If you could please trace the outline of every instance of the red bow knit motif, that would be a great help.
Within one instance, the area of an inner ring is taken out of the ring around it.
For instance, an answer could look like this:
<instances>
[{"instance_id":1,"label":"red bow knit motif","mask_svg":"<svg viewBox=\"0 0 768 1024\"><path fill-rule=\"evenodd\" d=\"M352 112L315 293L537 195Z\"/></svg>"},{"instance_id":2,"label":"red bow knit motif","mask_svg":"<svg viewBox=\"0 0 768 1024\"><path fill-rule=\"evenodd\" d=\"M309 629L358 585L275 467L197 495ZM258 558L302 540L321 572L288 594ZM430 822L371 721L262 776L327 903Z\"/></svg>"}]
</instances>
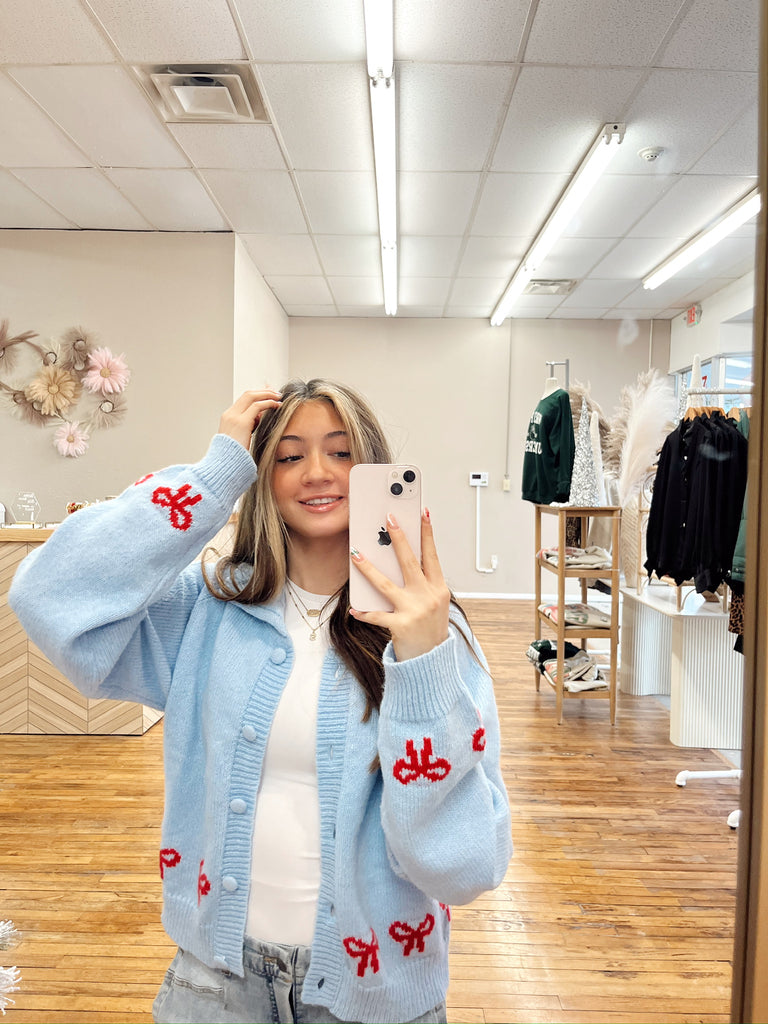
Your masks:
<instances>
[{"instance_id":1,"label":"red bow knit motif","mask_svg":"<svg viewBox=\"0 0 768 1024\"><path fill-rule=\"evenodd\" d=\"M154 476L154 473L148 473L136 481L135 480L134 486L137 486L141 484Z\"/></svg>"},{"instance_id":2,"label":"red bow knit motif","mask_svg":"<svg viewBox=\"0 0 768 1024\"><path fill-rule=\"evenodd\" d=\"M446 913L447 919L450 923L451 917L451 909L449 905L443 903L439 903L439 905L444 911Z\"/></svg>"},{"instance_id":3,"label":"red bow knit motif","mask_svg":"<svg viewBox=\"0 0 768 1024\"><path fill-rule=\"evenodd\" d=\"M151 494L153 503L170 509L170 521L172 526L179 530L186 531L192 524L192 516L187 507L194 505L202 500L202 493L190 497L188 493L191 489L191 484L185 484L174 493L169 487L159 487Z\"/></svg>"},{"instance_id":4,"label":"red bow knit motif","mask_svg":"<svg viewBox=\"0 0 768 1024\"><path fill-rule=\"evenodd\" d=\"M397 760L393 768L393 776L405 786L420 777L424 777L429 781L439 781L447 777L451 769L450 763L444 758L432 758L433 751L431 738L425 737L423 741L423 746L418 756L413 739L406 741L406 757Z\"/></svg>"},{"instance_id":5,"label":"red bow knit motif","mask_svg":"<svg viewBox=\"0 0 768 1024\"><path fill-rule=\"evenodd\" d=\"M358 977L363 977L369 966L375 975L379 969L378 953L379 947L375 932L371 929L371 943L351 936L343 939L343 944L350 957L358 959L357 972Z\"/></svg>"},{"instance_id":6,"label":"red bow knit motif","mask_svg":"<svg viewBox=\"0 0 768 1024\"><path fill-rule=\"evenodd\" d=\"M198 881L198 907L200 904L202 896L207 895L211 889L211 884L207 876L203 872L204 860L201 860L200 865Z\"/></svg>"},{"instance_id":7,"label":"red bow knit motif","mask_svg":"<svg viewBox=\"0 0 768 1024\"><path fill-rule=\"evenodd\" d=\"M169 868L177 866L181 860L181 854L176 850L172 848L165 848L160 850L159 857L160 875L162 880L164 877L164 872L165 868Z\"/></svg>"},{"instance_id":8,"label":"red bow knit motif","mask_svg":"<svg viewBox=\"0 0 768 1024\"><path fill-rule=\"evenodd\" d=\"M427 914L424 920L415 928L405 922L395 921L389 928L389 934L395 941L403 944L403 955L408 958L415 948L417 952L425 952L425 940L434 928L435 920L433 914Z\"/></svg>"},{"instance_id":9,"label":"red bow knit motif","mask_svg":"<svg viewBox=\"0 0 768 1024\"><path fill-rule=\"evenodd\" d=\"M472 748L475 751L483 751L486 745L485 732L484 728L480 726L473 735Z\"/></svg>"}]
</instances>

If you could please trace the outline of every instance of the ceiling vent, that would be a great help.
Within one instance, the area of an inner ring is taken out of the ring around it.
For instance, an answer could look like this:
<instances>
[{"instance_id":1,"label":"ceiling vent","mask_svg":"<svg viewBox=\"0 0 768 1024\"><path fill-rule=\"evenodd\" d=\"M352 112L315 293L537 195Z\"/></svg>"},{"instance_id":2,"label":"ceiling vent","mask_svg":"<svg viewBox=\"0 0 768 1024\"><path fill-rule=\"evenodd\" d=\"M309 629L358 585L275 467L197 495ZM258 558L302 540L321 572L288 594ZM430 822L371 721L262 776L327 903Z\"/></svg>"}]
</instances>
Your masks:
<instances>
[{"instance_id":1,"label":"ceiling vent","mask_svg":"<svg viewBox=\"0 0 768 1024\"><path fill-rule=\"evenodd\" d=\"M528 284L524 290L523 294L544 295L566 295L573 289L576 284L575 280L540 280L532 279Z\"/></svg>"},{"instance_id":2,"label":"ceiling vent","mask_svg":"<svg viewBox=\"0 0 768 1024\"><path fill-rule=\"evenodd\" d=\"M248 65L207 65L160 66L154 65L133 68L166 122L213 122L217 123L268 122L266 111L251 71Z\"/></svg>"}]
</instances>

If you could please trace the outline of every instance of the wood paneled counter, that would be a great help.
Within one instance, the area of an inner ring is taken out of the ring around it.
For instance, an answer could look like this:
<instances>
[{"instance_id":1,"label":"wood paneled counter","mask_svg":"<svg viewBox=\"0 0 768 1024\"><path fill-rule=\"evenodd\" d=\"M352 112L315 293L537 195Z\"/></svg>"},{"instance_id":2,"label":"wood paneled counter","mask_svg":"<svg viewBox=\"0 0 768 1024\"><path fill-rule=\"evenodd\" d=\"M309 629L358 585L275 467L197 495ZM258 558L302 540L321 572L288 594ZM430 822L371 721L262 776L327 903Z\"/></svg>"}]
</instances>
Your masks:
<instances>
[{"instance_id":1,"label":"wood paneled counter","mask_svg":"<svg viewBox=\"0 0 768 1024\"><path fill-rule=\"evenodd\" d=\"M29 639L8 603L8 594L13 576L22 559L37 545L45 542L53 531L49 529L31 529L8 527L0 530L0 734L91 734L138 735L145 732L163 716L159 711L130 702L87 698L81 695Z\"/></svg>"}]
</instances>

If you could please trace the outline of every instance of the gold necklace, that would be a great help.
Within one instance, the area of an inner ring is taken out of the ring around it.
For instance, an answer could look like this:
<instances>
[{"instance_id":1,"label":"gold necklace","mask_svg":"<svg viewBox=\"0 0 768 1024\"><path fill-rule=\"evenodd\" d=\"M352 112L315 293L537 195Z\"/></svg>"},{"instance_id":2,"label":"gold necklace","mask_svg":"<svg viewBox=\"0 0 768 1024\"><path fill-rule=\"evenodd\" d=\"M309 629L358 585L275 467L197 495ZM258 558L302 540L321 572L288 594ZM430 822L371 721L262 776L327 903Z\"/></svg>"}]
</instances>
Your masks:
<instances>
[{"instance_id":1,"label":"gold necklace","mask_svg":"<svg viewBox=\"0 0 768 1024\"><path fill-rule=\"evenodd\" d=\"M336 595L331 595L320 609L309 609L304 603L298 593L295 593L294 588L290 580L286 580L286 588L300 617L310 629L310 635L309 639L314 642L317 638L317 631L328 621L328 617L323 621L321 617L323 612ZM311 616L317 620L314 623L308 620L301 608Z\"/></svg>"}]
</instances>

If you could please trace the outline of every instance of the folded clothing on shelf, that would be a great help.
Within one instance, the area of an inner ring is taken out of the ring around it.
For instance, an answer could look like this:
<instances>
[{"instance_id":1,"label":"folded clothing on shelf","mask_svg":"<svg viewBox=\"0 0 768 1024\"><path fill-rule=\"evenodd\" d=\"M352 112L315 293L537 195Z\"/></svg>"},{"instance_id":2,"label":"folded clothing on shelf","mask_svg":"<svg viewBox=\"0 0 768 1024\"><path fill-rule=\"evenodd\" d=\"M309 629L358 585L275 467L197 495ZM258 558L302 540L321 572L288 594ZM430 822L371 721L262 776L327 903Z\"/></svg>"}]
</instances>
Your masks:
<instances>
[{"instance_id":1,"label":"folded clothing on shelf","mask_svg":"<svg viewBox=\"0 0 768 1024\"><path fill-rule=\"evenodd\" d=\"M590 546L586 548L568 546L564 548L563 563L567 568L589 568L594 569L611 568L611 554L604 548L597 546ZM548 549L544 548L539 552L539 556L554 565L558 565L560 558L560 553L557 547Z\"/></svg>"},{"instance_id":2,"label":"folded clothing on shelf","mask_svg":"<svg viewBox=\"0 0 768 1024\"><path fill-rule=\"evenodd\" d=\"M611 627L611 616L592 605L579 602L564 605L562 609L564 624L568 626L607 628ZM559 621L559 609L557 604L542 604L538 606L539 611L556 623Z\"/></svg>"},{"instance_id":3,"label":"folded clothing on shelf","mask_svg":"<svg viewBox=\"0 0 768 1024\"><path fill-rule=\"evenodd\" d=\"M607 687L607 682L597 664L587 651L579 649L574 656L564 659L563 666L563 686L570 692ZM558 671L557 658L545 661L542 665L542 672L554 683L558 682Z\"/></svg>"},{"instance_id":4,"label":"folded clothing on shelf","mask_svg":"<svg viewBox=\"0 0 768 1024\"><path fill-rule=\"evenodd\" d=\"M540 667L543 662L557 657L557 643L546 639L539 639L531 642L526 652L526 656L535 666ZM567 658L573 657L581 648L565 640L564 645L564 657Z\"/></svg>"}]
</instances>

